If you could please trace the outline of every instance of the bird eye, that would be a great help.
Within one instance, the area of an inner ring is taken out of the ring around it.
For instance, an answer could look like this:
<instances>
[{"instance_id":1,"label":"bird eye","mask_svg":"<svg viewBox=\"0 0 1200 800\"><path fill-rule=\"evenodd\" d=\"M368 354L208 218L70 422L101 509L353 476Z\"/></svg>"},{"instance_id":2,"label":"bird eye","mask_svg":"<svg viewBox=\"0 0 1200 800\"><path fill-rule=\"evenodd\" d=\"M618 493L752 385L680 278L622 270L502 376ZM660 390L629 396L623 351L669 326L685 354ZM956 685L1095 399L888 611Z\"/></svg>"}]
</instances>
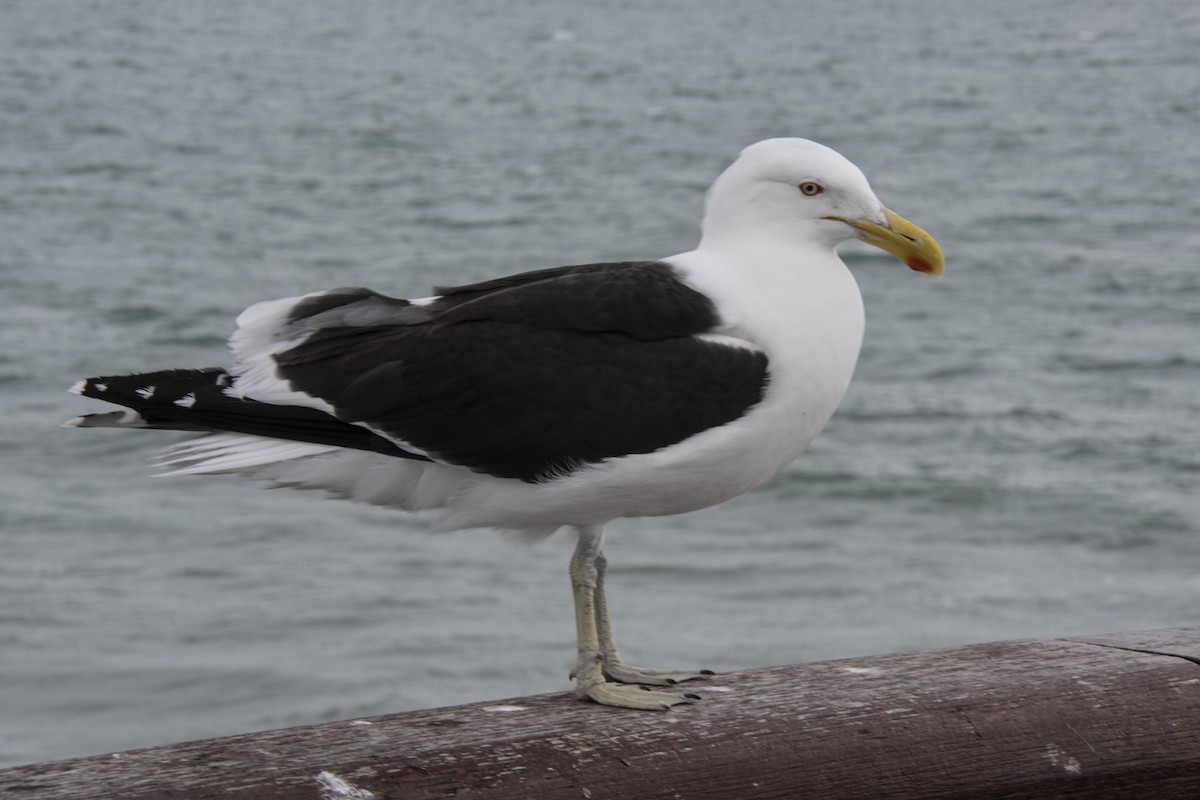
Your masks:
<instances>
[{"instance_id":1,"label":"bird eye","mask_svg":"<svg viewBox=\"0 0 1200 800\"><path fill-rule=\"evenodd\" d=\"M825 191L824 187L820 183L813 181L805 181L807 182L800 183L798 187L803 194L810 197L818 195Z\"/></svg>"}]
</instances>

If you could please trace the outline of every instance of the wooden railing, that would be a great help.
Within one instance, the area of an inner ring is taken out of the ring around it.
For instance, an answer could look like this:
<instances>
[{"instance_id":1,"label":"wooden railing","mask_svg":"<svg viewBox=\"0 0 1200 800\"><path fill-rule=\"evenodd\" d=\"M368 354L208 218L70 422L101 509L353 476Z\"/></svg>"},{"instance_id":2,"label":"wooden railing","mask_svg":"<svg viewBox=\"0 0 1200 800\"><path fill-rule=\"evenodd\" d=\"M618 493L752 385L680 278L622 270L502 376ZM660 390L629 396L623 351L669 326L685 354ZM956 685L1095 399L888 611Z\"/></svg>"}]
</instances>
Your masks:
<instances>
[{"instance_id":1,"label":"wooden railing","mask_svg":"<svg viewBox=\"0 0 1200 800\"><path fill-rule=\"evenodd\" d=\"M345 798L545 798L647 800L662 798L812 798L816 800L1088 798L1200 799L1200 628L974 645L951 649L741 671L693 685L704 700L663 713L620 710L577 701L570 694L553 694L322 724L0 770L0 798L75 800L191 798L326 800Z\"/></svg>"}]
</instances>

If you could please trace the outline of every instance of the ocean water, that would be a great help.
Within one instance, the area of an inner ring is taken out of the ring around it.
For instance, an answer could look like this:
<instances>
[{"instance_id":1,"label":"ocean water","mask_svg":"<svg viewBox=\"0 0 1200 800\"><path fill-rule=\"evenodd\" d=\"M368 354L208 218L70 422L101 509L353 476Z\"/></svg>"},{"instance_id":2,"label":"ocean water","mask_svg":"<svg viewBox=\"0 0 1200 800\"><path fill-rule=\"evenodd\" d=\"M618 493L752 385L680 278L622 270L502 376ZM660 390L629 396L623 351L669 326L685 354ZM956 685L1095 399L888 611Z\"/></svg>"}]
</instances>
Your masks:
<instances>
[{"instance_id":1,"label":"ocean water","mask_svg":"<svg viewBox=\"0 0 1200 800\"><path fill-rule=\"evenodd\" d=\"M530 547L486 531L431 536L425 519L222 478L152 479L146 456L177 435L59 429L58 422L96 407L62 391L83 375L224 363L233 317L249 303L344 284L419 297L432 287L568 263L661 257L693 246L705 187L742 147L767 136L802 135L834 146L864 168L885 203L934 233L948 254L947 277L932 281L865 247L844 248L866 296L869 329L855 381L839 413L808 453L766 486L722 506L682 517L617 522L608 541L613 611L622 650L632 662L724 670L988 641L1200 624L1200 10L1184 0L965 3L625 2L150 2L102 3L14 0L0 12L0 766L357 716L566 689L574 650L565 535Z\"/></svg>"}]
</instances>

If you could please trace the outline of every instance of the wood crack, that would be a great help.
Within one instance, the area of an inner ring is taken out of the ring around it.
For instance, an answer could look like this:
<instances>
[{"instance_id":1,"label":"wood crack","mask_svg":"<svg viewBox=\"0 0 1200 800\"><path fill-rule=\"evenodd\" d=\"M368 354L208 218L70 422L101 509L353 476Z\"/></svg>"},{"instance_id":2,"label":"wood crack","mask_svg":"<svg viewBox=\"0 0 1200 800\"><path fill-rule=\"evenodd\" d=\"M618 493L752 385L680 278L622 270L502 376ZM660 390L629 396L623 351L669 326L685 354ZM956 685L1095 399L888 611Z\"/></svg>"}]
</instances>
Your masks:
<instances>
[{"instance_id":1,"label":"wood crack","mask_svg":"<svg viewBox=\"0 0 1200 800\"><path fill-rule=\"evenodd\" d=\"M1200 665L1200 657L1187 654L1126 645L1120 645L1084 639L1073 639L1069 638L1061 640L1064 641L1138 653L1178 658Z\"/></svg>"}]
</instances>

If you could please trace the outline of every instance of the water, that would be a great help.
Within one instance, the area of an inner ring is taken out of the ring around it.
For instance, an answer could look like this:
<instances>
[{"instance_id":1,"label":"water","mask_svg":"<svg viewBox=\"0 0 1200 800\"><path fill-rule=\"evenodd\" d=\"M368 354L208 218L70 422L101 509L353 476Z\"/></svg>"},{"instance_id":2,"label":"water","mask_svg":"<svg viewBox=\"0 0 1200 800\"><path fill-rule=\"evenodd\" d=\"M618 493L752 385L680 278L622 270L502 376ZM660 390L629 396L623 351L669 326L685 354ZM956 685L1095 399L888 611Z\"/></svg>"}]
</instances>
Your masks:
<instances>
[{"instance_id":1,"label":"water","mask_svg":"<svg viewBox=\"0 0 1200 800\"><path fill-rule=\"evenodd\" d=\"M27 0L0 9L0 454L0 765L385 712L564 689L574 652L564 537L528 548L487 532L425 536L426 520L223 479L149 479L145 456L176 436L56 428L91 406L61 391L79 377L105 372L228 363L223 344L236 313L251 302L338 285L366 285L396 294L563 263L663 256L694 244L704 188L744 145L772 135L802 135L833 145L865 169L884 202L935 233L948 253L948 277L931 281L866 248L845 248L866 295L869 334L845 405L811 451L767 486L721 507L679 518L619 522L611 538L613 609L623 650L632 662L721 670L994 640L1197 624L1200 589L1198 379L1200 318L1200 13L1187 1L1073 2L812 4L758 2L337 4L314 2L89 4Z\"/></svg>"}]
</instances>

